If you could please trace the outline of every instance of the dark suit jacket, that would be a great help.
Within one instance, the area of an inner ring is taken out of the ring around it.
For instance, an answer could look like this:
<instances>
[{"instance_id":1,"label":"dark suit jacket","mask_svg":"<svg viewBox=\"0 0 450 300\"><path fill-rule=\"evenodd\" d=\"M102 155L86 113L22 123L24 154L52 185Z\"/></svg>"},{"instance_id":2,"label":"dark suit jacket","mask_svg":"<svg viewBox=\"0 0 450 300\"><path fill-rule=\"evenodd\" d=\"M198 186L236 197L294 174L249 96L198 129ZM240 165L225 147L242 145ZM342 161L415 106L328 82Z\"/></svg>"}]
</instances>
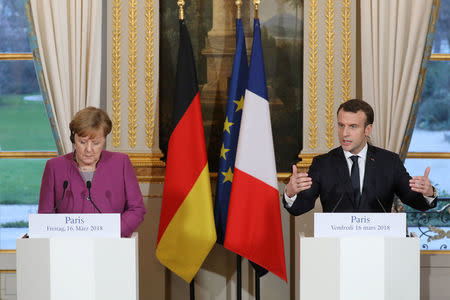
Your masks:
<instances>
[{"instance_id":1,"label":"dark suit jacket","mask_svg":"<svg viewBox=\"0 0 450 300\"><path fill-rule=\"evenodd\" d=\"M296 200L289 209L283 196L283 203L286 209L293 215L300 215L314 208L315 200L320 196L323 212L385 212L390 212L395 194L400 198L403 203L422 211L435 207L436 200L430 206L421 193L413 192L409 186L409 179L411 178L397 154L374 146L368 145L362 195L359 207L355 205L348 165L341 147L336 148L327 153L314 158L308 173L312 180L312 187L299 193Z\"/></svg>"}]
</instances>

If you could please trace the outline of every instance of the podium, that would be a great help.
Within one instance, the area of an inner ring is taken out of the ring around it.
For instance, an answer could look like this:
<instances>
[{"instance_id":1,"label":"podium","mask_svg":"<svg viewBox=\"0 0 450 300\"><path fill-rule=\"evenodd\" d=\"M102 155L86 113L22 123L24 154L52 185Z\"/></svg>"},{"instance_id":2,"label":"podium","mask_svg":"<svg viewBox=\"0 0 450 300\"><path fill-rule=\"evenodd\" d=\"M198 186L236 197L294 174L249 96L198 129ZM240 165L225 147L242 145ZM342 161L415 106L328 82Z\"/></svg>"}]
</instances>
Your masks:
<instances>
[{"instance_id":1,"label":"podium","mask_svg":"<svg viewBox=\"0 0 450 300\"><path fill-rule=\"evenodd\" d=\"M420 261L419 238L393 237L333 237L311 238L300 236L300 300L317 300L321 299L334 300L397 300L401 299L414 300L419 300L420 284Z\"/></svg>"},{"instance_id":2,"label":"podium","mask_svg":"<svg viewBox=\"0 0 450 300\"><path fill-rule=\"evenodd\" d=\"M89 300L138 299L138 243L136 232L131 238L32 238L28 239L24 238L17 240L17 300L41 300L78 299Z\"/></svg>"}]
</instances>

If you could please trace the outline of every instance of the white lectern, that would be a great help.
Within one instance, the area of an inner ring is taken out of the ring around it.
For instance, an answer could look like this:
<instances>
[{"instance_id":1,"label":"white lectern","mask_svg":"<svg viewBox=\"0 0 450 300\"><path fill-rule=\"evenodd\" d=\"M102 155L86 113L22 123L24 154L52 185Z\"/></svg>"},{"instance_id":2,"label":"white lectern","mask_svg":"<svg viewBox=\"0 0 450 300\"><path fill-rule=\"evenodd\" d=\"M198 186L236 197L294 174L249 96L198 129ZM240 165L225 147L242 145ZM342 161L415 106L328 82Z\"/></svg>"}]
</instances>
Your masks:
<instances>
[{"instance_id":1,"label":"white lectern","mask_svg":"<svg viewBox=\"0 0 450 300\"><path fill-rule=\"evenodd\" d=\"M17 289L18 300L58 300L62 299L89 300L138 299L138 250L137 233L130 238L34 238L17 240Z\"/></svg>"},{"instance_id":2,"label":"white lectern","mask_svg":"<svg viewBox=\"0 0 450 300\"><path fill-rule=\"evenodd\" d=\"M312 238L300 237L300 300L318 300L322 299L331 300L397 300L402 299L419 300L420 264L419 239L413 238L359 237L323 238Z\"/></svg>"}]
</instances>

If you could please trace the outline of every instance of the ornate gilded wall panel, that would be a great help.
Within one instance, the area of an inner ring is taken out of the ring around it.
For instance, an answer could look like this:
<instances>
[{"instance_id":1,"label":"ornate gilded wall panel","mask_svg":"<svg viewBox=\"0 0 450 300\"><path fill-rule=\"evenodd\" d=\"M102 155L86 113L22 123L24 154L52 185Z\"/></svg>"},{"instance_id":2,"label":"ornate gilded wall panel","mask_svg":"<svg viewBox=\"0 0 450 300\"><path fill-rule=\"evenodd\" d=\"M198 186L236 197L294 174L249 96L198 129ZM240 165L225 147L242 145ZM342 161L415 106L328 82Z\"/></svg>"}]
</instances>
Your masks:
<instances>
[{"instance_id":1,"label":"ornate gilded wall panel","mask_svg":"<svg viewBox=\"0 0 450 300\"><path fill-rule=\"evenodd\" d=\"M327 0L305 0L304 4L305 23L304 38L305 42L304 53L305 60L304 78L308 80L304 82L303 115L304 122L303 127L303 148L299 156L303 161L298 166L308 167L315 155L327 152L338 145L336 119L336 110L343 101L355 97L355 64L354 60L356 40L355 22L356 18L356 1L348 0L335 1Z\"/></svg>"},{"instance_id":2,"label":"ornate gilded wall panel","mask_svg":"<svg viewBox=\"0 0 450 300\"><path fill-rule=\"evenodd\" d=\"M153 0L114 0L107 3L107 110L113 122L113 128L111 136L107 142L107 149L109 150L129 153L139 179L143 181L150 181L152 177L162 176L162 171L157 176L151 168L163 168L162 155L159 145L159 120L158 116L159 106L158 100L159 66L159 1Z\"/></svg>"},{"instance_id":3,"label":"ornate gilded wall panel","mask_svg":"<svg viewBox=\"0 0 450 300\"><path fill-rule=\"evenodd\" d=\"M325 128L325 146L330 149L334 146L334 127L335 122L333 117L334 115L334 100L335 96L334 92L335 72L334 58L335 48L335 19L334 0L327 0L325 7L325 22L326 26L325 41L325 64L326 80L325 91L326 95L325 99L325 117L326 121Z\"/></svg>"},{"instance_id":4,"label":"ornate gilded wall panel","mask_svg":"<svg viewBox=\"0 0 450 300\"><path fill-rule=\"evenodd\" d=\"M121 89L120 85L121 71L120 65L121 57L121 14L122 16L121 0L115 0L112 2L111 15L112 28L111 45L111 98L108 97L111 101L108 106L111 109L108 109L113 124L111 136L112 136L112 145L117 148L120 144L120 140L121 134L120 130L121 116Z\"/></svg>"},{"instance_id":5,"label":"ornate gilded wall panel","mask_svg":"<svg viewBox=\"0 0 450 300\"><path fill-rule=\"evenodd\" d=\"M133 149L137 143L136 129L137 131L137 97L137 44L138 38L137 15L137 0L129 0L128 3L128 146Z\"/></svg>"},{"instance_id":6,"label":"ornate gilded wall panel","mask_svg":"<svg viewBox=\"0 0 450 300\"><path fill-rule=\"evenodd\" d=\"M312 0L307 7L307 12L308 18L307 29L309 33L307 39L304 39L308 42L306 49L310 49L306 57L308 57L308 93L306 94L308 99L308 109L303 111L308 113L307 120L309 121L308 128L308 143L303 145L308 145L308 148L312 149L316 149L318 145L318 97L317 93L318 89L318 0Z\"/></svg>"},{"instance_id":7,"label":"ornate gilded wall panel","mask_svg":"<svg viewBox=\"0 0 450 300\"><path fill-rule=\"evenodd\" d=\"M155 98L153 97L156 88L155 83L155 78L156 74L153 67L155 63L155 56L153 52L155 51L155 42L156 38L155 25L152 21L155 17L154 0L146 0L145 3L145 130L146 144L148 148L153 148L155 140L154 136L155 132L155 124L154 124L156 115L155 108Z\"/></svg>"}]
</instances>

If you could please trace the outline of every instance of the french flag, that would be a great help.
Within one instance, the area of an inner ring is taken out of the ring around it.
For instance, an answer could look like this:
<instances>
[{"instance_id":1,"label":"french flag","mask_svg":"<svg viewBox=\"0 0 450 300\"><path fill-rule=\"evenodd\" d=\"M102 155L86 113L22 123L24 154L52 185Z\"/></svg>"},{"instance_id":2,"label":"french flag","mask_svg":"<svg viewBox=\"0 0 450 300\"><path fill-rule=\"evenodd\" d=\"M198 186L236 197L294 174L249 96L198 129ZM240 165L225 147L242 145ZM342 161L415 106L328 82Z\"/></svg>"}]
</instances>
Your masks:
<instances>
[{"instance_id":1,"label":"french flag","mask_svg":"<svg viewBox=\"0 0 450 300\"><path fill-rule=\"evenodd\" d=\"M238 142L233 180L231 191L224 247L265 268L286 281L286 270L277 177L268 99L264 66L259 19L254 19L254 36L250 63L248 87L245 93L245 97Z\"/></svg>"}]
</instances>

